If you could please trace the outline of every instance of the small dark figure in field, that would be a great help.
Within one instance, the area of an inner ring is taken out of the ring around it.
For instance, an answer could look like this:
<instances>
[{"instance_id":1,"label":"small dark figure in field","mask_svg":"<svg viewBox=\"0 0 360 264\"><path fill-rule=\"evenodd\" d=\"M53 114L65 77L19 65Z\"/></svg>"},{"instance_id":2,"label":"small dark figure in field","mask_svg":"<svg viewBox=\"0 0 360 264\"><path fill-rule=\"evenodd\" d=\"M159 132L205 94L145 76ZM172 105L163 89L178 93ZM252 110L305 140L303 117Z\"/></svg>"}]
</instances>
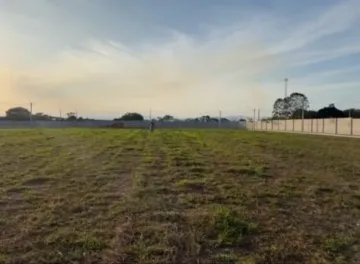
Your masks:
<instances>
[{"instance_id":1,"label":"small dark figure in field","mask_svg":"<svg viewBox=\"0 0 360 264\"><path fill-rule=\"evenodd\" d=\"M155 128L155 122L152 120L150 123L150 132L153 132Z\"/></svg>"}]
</instances>

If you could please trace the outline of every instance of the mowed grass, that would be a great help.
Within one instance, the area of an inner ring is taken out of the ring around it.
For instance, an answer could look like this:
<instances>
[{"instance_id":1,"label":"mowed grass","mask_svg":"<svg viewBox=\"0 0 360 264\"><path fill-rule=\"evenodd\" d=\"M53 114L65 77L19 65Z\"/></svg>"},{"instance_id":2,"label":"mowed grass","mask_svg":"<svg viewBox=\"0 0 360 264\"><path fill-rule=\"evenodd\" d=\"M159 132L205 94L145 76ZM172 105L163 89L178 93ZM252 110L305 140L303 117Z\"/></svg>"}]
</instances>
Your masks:
<instances>
[{"instance_id":1,"label":"mowed grass","mask_svg":"<svg viewBox=\"0 0 360 264\"><path fill-rule=\"evenodd\" d=\"M0 263L185 263L288 264L305 263L360 263L360 140L330 137L223 130L158 130L151 134L143 130L0 130Z\"/></svg>"}]
</instances>

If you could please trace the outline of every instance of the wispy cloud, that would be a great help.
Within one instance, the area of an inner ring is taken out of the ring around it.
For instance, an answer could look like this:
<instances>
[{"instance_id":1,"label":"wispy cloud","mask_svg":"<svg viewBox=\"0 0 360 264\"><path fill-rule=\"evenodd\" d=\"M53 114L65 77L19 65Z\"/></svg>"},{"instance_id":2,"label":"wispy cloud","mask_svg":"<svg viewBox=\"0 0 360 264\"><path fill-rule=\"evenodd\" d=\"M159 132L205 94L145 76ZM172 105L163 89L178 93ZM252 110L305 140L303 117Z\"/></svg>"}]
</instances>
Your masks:
<instances>
[{"instance_id":1,"label":"wispy cloud","mask_svg":"<svg viewBox=\"0 0 360 264\"><path fill-rule=\"evenodd\" d=\"M319 63L340 58L347 56L358 54L360 53L360 43L356 44L346 45L343 46L331 49L313 51L301 52L297 53L292 56L293 60L292 66L302 66L306 65Z\"/></svg>"},{"instance_id":2,"label":"wispy cloud","mask_svg":"<svg viewBox=\"0 0 360 264\"><path fill-rule=\"evenodd\" d=\"M167 20L172 27L164 26L163 7L160 13L145 12L141 1L136 5L131 3L105 5L100 1L60 1L56 2L38 1L33 6L19 1L6 1L0 4L0 14L7 22L0 25L0 60L0 73L1 97L12 104L34 101L41 111L57 113L59 105L65 109L76 109L86 115L103 115L114 116L126 111L138 111L146 113L150 107L158 114L195 115L205 113L215 113L220 109L231 114L249 113L255 107L270 108L273 100L282 95L282 81L285 76L291 79L291 89L311 94L321 90L331 89L331 84L326 81L328 77L343 74L357 65L353 63L342 64L335 68L329 68L325 62L360 53L357 38L348 35L359 33L360 2L351 0L313 12L305 12L295 20L281 15L281 10L267 11L254 6L245 6L254 14L247 19L232 19L218 27L214 21L222 21L204 14L224 14L237 8L245 15L244 5L223 6L220 13L215 12L214 6L199 5L195 7L210 12L201 11L202 16L191 20L203 30L197 33L190 27L179 29L175 26L187 24L168 15ZM351 87L358 80L354 79L347 82L338 82L336 87ZM312 64L321 64L315 72L308 66ZM301 77L292 78L291 72L301 72ZM4 110L9 105L0 104L0 110ZM175 12L169 3L168 12ZM334 36L332 45L326 43ZM282 31L281 23L287 23ZM340 35L348 37L335 38Z\"/></svg>"},{"instance_id":3,"label":"wispy cloud","mask_svg":"<svg viewBox=\"0 0 360 264\"><path fill-rule=\"evenodd\" d=\"M319 14L311 19L304 21L298 26L291 30L286 38L273 48L272 52L279 53L290 52L304 47L324 37L349 30L354 27L354 25L359 23L360 19L360 2L356 0L352 0L348 1L341 1L324 12Z\"/></svg>"},{"instance_id":4,"label":"wispy cloud","mask_svg":"<svg viewBox=\"0 0 360 264\"><path fill-rule=\"evenodd\" d=\"M177 110L186 113L185 105L192 104L189 114L195 111L217 111L217 107L226 107L227 96L222 96L228 92L238 95L237 101L241 104L248 101L248 96L256 92L251 86L256 82L256 75L269 71L276 61L270 61L263 50L259 47L245 43L235 37L231 37L227 44L218 40L212 40L204 44L197 43L185 35L180 35L163 44L145 45L141 50L132 50L120 43L92 41L84 44L81 49L71 49L62 52L50 60L41 63L27 71L18 73L12 88L19 95L34 97L41 100L63 103L71 102L84 109L90 105L101 105L106 109L106 101L113 102L118 98L120 112L132 108L139 111L144 111L150 107L156 107L165 111ZM261 98L254 94L253 101ZM111 102L110 107L115 105Z\"/></svg>"}]
</instances>

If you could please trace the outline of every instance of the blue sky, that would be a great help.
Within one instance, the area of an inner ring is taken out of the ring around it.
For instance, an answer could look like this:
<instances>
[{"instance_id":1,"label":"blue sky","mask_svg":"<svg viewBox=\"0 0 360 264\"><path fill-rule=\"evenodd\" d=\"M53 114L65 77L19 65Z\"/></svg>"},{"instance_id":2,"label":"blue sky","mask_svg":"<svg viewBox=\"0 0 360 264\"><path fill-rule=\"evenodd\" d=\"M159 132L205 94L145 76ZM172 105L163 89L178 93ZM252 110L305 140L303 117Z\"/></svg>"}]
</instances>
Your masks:
<instances>
[{"instance_id":1,"label":"blue sky","mask_svg":"<svg viewBox=\"0 0 360 264\"><path fill-rule=\"evenodd\" d=\"M260 108L263 115L270 115L273 100L284 95L284 77L289 78L289 92L301 92L308 95L312 109L334 103L341 108L360 106L360 0L319 0L315 1L265 0L199 0L195 1L151 0L0 0L0 112L14 105L28 105L30 101L34 102L34 110L54 114L59 112L78 111L81 116L114 117L128 111L138 111L146 115L151 107L153 115L172 114L179 117L217 114L219 109L226 115L251 115L253 108Z\"/></svg>"}]
</instances>

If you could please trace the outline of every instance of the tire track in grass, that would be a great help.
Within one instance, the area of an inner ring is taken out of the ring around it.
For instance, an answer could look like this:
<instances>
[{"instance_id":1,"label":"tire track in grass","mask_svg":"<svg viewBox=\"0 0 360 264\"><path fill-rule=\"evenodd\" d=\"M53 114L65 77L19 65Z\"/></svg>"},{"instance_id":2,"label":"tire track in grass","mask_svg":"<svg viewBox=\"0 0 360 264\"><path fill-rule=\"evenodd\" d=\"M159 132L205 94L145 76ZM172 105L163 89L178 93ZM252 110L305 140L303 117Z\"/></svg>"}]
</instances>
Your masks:
<instances>
[{"instance_id":1,"label":"tire track in grass","mask_svg":"<svg viewBox=\"0 0 360 264\"><path fill-rule=\"evenodd\" d=\"M59 160L53 162L51 170L57 173L54 177L58 184L52 185L49 193L43 192L34 192L36 209L32 208L32 214L21 218L16 227L23 227L21 232L15 232L16 236L7 241L7 247L2 250L10 255L15 255L10 252L24 252L16 258L12 258L13 263L28 259L41 258L46 262L55 260L65 262L92 258L96 262L97 257L106 245L106 240L112 236L110 232L114 216L110 207L120 201L129 186L133 167L140 156L142 146L144 139L140 131L130 131L113 141L115 131L107 131L89 140L93 136L89 129L84 135L79 135L80 131L67 131L58 138L59 144L63 144L65 134L66 142L64 151L68 156L62 157L60 152ZM34 244L25 246L24 242L29 241L30 237ZM130 151L133 155L127 155Z\"/></svg>"},{"instance_id":2,"label":"tire track in grass","mask_svg":"<svg viewBox=\"0 0 360 264\"><path fill-rule=\"evenodd\" d=\"M243 150L236 147L243 142L236 140L229 140L232 144L219 144L219 141L223 140L225 135L219 133L218 135L209 133L212 136L216 136L211 140L208 138L198 140L198 131L194 132L183 132L194 149L203 146L203 152L205 152L210 163L216 164L214 171L214 177L206 181L207 185L217 186L217 191L211 192L209 198L204 199L205 194L197 197L192 194L190 197L193 197L190 204L196 207L195 204L205 206L213 204L219 204L227 208L234 208L234 210L240 212L240 222L250 227L254 221L260 223L258 231L265 231L262 225L268 223L262 221L264 219L258 215L269 214L266 217L272 218L266 207L260 207L256 204L257 198L247 188L253 191L254 185L259 187L267 181L267 175L263 175L264 171L257 171L256 165L259 164L259 160L245 157ZM300 258L305 258L298 249L289 247L289 255L284 254L280 257L276 252L264 253L261 248L252 248L252 245L260 245L259 241L264 242L260 240L260 236L250 236L250 244L231 246L227 247L225 253L221 250L216 254L217 250L213 249L214 257L222 259L227 258L231 258L234 262L240 255L244 255L255 261L270 257L278 258L279 263L285 263L286 259L292 254L296 255ZM265 246L270 244L262 243ZM233 223L237 221L235 217ZM229 133L226 138L232 134ZM297 239L301 238L296 235ZM231 254L227 251L230 250Z\"/></svg>"},{"instance_id":3,"label":"tire track in grass","mask_svg":"<svg viewBox=\"0 0 360 264\"><path fill-rule=\"evenodd\" d=\"M145 219L153 211L163 207L167 201L159 199L159 193L167 189L155 184L160 179L166 176L166 165L164 162L165 153L162 148L161 133L157 132L148 135L146 142L143 147L142 157L140 162L133 175L133 190L132 194L123 204L119 204L118 213L118 223L114 233L111 249L104 253L103 258L105 262L126 263L148 263L151 259L151 251L157 249L150 246L148 239L150 234L156 237L161 237L160 234L153 234L154 230L151 229L151 225Z\"/></svg>"},{"instance_id":4,"label":"tire track in grass","mask_svg":"<svg viewBox=\"0 0 360 264\"><path fill-rule=\"evenodd\" d=\"M275 196L270 196L273 191L278 191L270 187L275 179L267 170L269 167L270 163L262 158L262 154L253 150L250 142L236 134L227 132L227 137L222 133L204 134L200 133L200 137L211 146L216 153L220 160L226 160L223 164L219 163L219 165L223 170L222 175L230 185L224 185L225 189L229 196L236 198L236 194L241 193L242 200L242 205L250 217L259 224L259 235L254 237L253 244L256 246L251 253L253 259L262 262L271 259L277 263L287 263L292 257L295 262L299 260L301 262L310 255L307 253L301 253L302 249L305 252L310 249L306 246L306 238L300 233L291 233L284 223L286 218L281 220L278 216L279 213L273 210L273 205L266 202L266 197L277 197ZM294 244L288 243L284 248L283 239L277 239L279 233L283 233L285 237L294 241L298 241L301 249ZM268 250L269 246L274 244L284 249L279 251ZM282 193L276 199L287 199L286 193ZM288 199L293 198L293 193Z\"/></svg>"},{"instance_id":5,"label":"tire track in grass","mask_svg":"<svg viewBox=\"0 0 360 264\"><path fill-rule=\"evenodd\" d=\"M249 176L253 176L254 171L248 168L237 159L234 160L234 153L225 156L223 149L214 146L215 141L204 140L199 134L204 133L215 134L214 131L181 131L183 140L187 142L190 150L197 150L196 157L204 160L207 170L203 170L201 179L198 177L194 180L185 180L180 184L188 187L187 197L189 205L194 207L196 211L204 207L204 217L212 219L207 224L216 232L207 230L206 233L211 234L215 233L217 237L215 241L210 239L203 243L207 246L210 251L204 261L211 263L220 263L227 262L231 263L240 262L251 262L252 258L247 256L253 252L254 240L254 236L257 232L257 222L252 215L247 212L246 207L253 202L246 194L239 189L239 182L234 180L235 176L245 178ZM201 184L206 191L198 193L192 191L191 185L195 183ZM222 135L222 139L227 138L234 132L227 131ZM221 221L224 225L218 225L217 221Z\"/></svg>"},{"instance_id":6,"label":"tire track in grass","mask_svg":"<svg viewBox=\"0 0 360 264\"><path fill-rule=\"evenodd\" d=\"M257 203L247 207L248 212L254 216L260 224L261 236L256 240L259 248L257 252L259 261L272 261L277 263L298 262L303 263L310 261L317 263L327 263L327 253L318 245L325 242L330 229L340 237L353 238L357 223L352 220L357 218L355 212L338 208L330 211L319 204L314 206L314 197L309 197L308 189L311 184L315 187L320 183L316 180L304 181L306 175L302 176L303 182L298 182L291 165L296 166L293 162L286 163L280 172L278 165L281 161L275 159L280 156L269 157L268 148L274 142L265 135L261 138L244 134L233 135L233 139L223 140L224 134L220 133L208 134L200 133L205 142L212 142L214 147L222 151L223 155L236 157L240 154L240 163L244 152L250 157L243 159L251 165L263 167L257 177L239 177L237 185L241 191L245 192L247 197ZM346 231L335 223L331 218L336 219L340 222L347 223ZM322 170L310 164L307 169L314 173ZM345 219L343 218L351 212L355 217ZM339 252L338 258L345 257ZM273 244L277 246L276 250L272 249ZM314 222L322 224L314 226ZM253 183L248 178L256 180ZM287 146L291 150L291 145ZM351 259L348 254L347 259Z\"/></svg>"},{"instance_id":7,"label":"tire track in grass","mask_svg":"<svg viewBox=\"0 0 360 264\"><path fill-rule=\"evenodd\" d=\"M235 243L239 238L243 242L248 239L247 233L251 228L251 223L244 218L237 218L236 212L220 205L214 206L214 201L209 198L217 192L209 176L213 167L208 161L209 156L203 154L202 144L196 142L181 131L161 131L153 134L147 145L145 158L142 168L137 171L137 191L132 204L126 213L129 221L120 226L116 244L122 245L122 251L118 249L117 255L113 256L117 261L121 260L126 263L219 263L230 254L223 253L234 248L233 244L226 246L227 243ZM245 227L228 236L227 230L237 224L241 224ZM202 195L208 195L209 199L205 198L201 202L187 199L191 194L200 199ZM228 224L218 226L221 220ZM241 259L236 255L237 260Z\"/></svg>"},{"instance_id":8,"label":"tire track in grass","mask_svg":"<svg viewBox=\"0 0 360 264\"><path fill-rule=\"evenodd\" d=\"M165 160L160 159L161 169L151 176L142 190L143 195L139 201L153 199L136 215L133 227L133 235L139 243L128 243L130 257L143 263L194 263L198 261L202 263L234 263L238 261L260 263L331 263L324 248L335 247L337 242L344 246L343 241L353 241L344 243L349 255L345 258L351 261L355 259L354 251L358 242L354 239L326 240L324 247L318 244L323 243L323 237L315 232L322 229L315 225L311 230L300 221L312 219L305 214L294 213L290 218L288 212L280 213L277 209L289 210L293 201L293 206L304 204L299 198L296 187L283 175L275 175L266 170L273 166L274 159L269 159L268 154L261 144L273 144L264 139L230 131L216 131L191 131L161 132L162 147L161 152L166 153ZM164 188L165 192L146 193L146 189L154 186L158 189ZM162 240L153 239L160 233L163 238ZM340 233L340 237L351 233ZM328 228L335 228L332 223ZM336 255L344 259L344 255ZM253 220L260 225L254 225ZM204 163L208 164L204 170ZM325 223L328 219L321 219ZM235 227L241 226L240 230ZM166 163L168 168L164 169ZM277 178L281 176L281 181Z\"/></svg>"},{"instance_id":9,"label":"tire track in grass","mask_svg":"<svg viewBox=\"0 0 360 264\"><path fill-rule=\"evenodd\" d=\"M115 245L110 260L122 263L182 263L181 256L179 245L188 248L192 245L185 245L188 240L183 237L190 234L185 235L181 230L181 226L175 221L169 221L170 219L183 218L174 206L174 190L167 184L172 181L172 175L169 174L167 158L169 154L165 145L174 143L172 139L163 131L155 131L148 139L144 152L143 162L136 172L134 180L135 192L133 197L123 215L128 220L119 225L117 235L114 242Z\"/></svg>"}]
</instances>

